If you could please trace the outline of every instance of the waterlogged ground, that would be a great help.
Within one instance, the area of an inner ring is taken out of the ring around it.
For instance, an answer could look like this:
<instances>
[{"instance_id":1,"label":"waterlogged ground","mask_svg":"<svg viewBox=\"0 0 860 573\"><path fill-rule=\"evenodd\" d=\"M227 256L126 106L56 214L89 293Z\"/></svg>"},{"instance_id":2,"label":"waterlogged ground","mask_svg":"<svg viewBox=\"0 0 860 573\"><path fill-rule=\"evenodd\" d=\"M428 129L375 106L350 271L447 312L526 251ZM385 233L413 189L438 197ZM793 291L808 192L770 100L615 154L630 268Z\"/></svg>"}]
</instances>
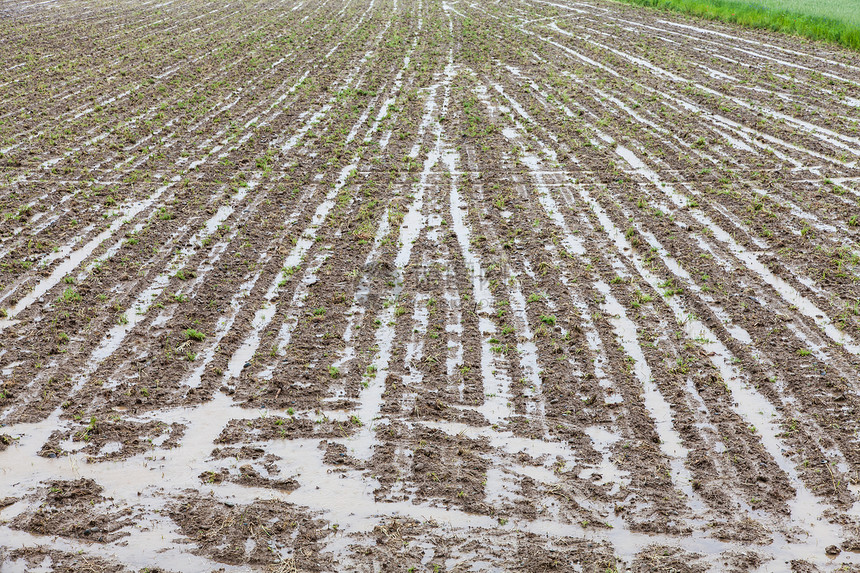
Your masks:
<instances>
[{"instance_id":1,"label":"waterlogged ground","mask_svg":"<svg viewBox=\"0 0 860 573\"><path fill-rule=\"evenodd\" d=\"M600 571L860 571L860 132L860 61L854 52L605 2L384 0L131 2L9 0L0 4L0 307L0 571Z\"/></svg>"}]
</instances>

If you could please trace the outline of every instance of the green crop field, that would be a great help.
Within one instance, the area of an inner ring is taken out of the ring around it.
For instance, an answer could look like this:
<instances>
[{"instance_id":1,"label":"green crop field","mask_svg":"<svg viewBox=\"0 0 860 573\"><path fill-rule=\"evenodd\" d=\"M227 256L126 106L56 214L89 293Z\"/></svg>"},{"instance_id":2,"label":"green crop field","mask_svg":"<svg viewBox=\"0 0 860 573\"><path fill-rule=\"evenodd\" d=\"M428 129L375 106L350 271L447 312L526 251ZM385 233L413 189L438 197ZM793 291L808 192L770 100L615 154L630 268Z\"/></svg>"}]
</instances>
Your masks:
<instances>
[{"instance_id":1,"label":"green crop field","mask_svg":"<svg viewBox=\"0 0 860 573\"><path fill-rule=\"evenodd\" d=\"M770 10L782 11L809 16L823 18L845 23L855 27L860 27L860 0L757 0L749 3Z\"/></svg>"},{"instance_id":2,"label":"green crop field","mask_svg":"<svg viewBox=\"0 0 860 573\"><path fill-rule=\"evenodd\" d=\"M752 2L732 0L626 0L631 3L664 9L675 10L711 19L742 24L748 26L804 36L812 39L829 41L860 51L860 0L759 0Z\"/></svg>"}]
</instances>

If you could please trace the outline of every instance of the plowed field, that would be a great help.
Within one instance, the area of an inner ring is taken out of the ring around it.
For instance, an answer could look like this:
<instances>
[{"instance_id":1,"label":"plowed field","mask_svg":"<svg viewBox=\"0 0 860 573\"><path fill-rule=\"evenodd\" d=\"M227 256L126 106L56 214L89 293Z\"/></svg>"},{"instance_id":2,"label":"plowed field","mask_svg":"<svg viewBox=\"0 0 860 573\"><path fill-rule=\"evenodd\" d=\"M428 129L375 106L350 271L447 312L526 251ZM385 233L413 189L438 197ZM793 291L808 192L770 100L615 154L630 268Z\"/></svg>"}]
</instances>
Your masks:
<instances>
[{"instance_id":1,"label":"plowed field","mask_svg":"<svg viewBox=\"0 0 860 573\"><path fill-rule=\"evenodd\" d=\"M533 0L6 1L0 3L0 570L5 571L661 571L860 571L860 57L835 47L612 3Z\"/></svg>"}]
</instances>

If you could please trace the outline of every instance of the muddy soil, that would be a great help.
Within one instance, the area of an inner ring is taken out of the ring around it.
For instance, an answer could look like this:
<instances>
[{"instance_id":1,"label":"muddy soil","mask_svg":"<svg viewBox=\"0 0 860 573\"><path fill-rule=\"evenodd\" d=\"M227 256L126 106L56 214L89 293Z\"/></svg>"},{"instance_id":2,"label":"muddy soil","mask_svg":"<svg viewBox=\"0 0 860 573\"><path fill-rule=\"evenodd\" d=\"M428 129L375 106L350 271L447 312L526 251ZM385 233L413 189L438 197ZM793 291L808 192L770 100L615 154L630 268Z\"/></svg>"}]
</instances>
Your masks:
<instances>
[{"instance_id":1,"label":"muddy soil","mask_svg":"<svg viewBox=\"0 0 860 573\"><path fill-rule=\"evenodd\" d=\"M658 571L811 572L860 571L860 58L829 45L607 2L408 0L153 3L59 0L49 3L14 0L0 9L0 78L0 570L11 571Z\"/></svg>"}]
</instances>

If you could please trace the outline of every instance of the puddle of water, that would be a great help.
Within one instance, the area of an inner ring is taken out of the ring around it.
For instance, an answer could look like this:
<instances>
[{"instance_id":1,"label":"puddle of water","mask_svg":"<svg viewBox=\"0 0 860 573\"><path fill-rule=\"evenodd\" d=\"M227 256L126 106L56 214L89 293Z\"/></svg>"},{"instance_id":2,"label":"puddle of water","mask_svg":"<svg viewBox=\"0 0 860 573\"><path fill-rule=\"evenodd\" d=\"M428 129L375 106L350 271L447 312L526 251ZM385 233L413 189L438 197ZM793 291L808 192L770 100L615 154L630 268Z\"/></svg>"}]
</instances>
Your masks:
<instances>
[{"instance_id":1,"label":"puddle of water","mask_svg":"<svg viewBox=\"0 0 860 573\"><path fill-rule=\"evenodd\" d=\"M695 82L691 82L680 76L640 58L615 49L585 37L584 42L593 44L635 64L651 71L657 76L667 78L681 85L691 85L717 98L726 98L743 108L753 112L759 111L743 99L729 96ZM855 157L860 156L860 150L843 143L843 141L856 144L860 143L860 139L850 136L846 136L825 128L779 112L766 107L761 107L760 111L789 123L822 141L845 151ZM830 162L840 163L842 162L806 149L802 151ZM550 27L560 33L569 36L573 33L561 29L554 22ZM856 162L848 166L853 166Z\"/></svg>"},{"instance_id":2,"label":"puddle of water","mask_svg":"<svg viewBox=\"0 0 860 573\"><path fill-rule=\"evenodd\" d=\"M247 298L247 294L251 291L262 273L262 268L245 282L241 284L232 298L228 306L228 310L223 311L226 316L221 317L217 324L215 333L210 338L211 338L200 362L189 377L183 380L183 384L192 388L199 387L202 377L208 366L218 353L221 341L230 331L243 305L243 300ZM265 258L265 253L261 253L260 259ZM195 360L200 359L199 355Z\"/></svg>"},{"instance_id":3,"label":"puddle of water","mask_svg":"<svg viewBox=\"0 0 860 573\"><path fill-rule=\"evenodd\" d=\"M624 307L616 300L607 284L600 282L595 286L605 297L605 302L600 306L607 314L619 340L627 355L633 359L633 371L643 390L644 404L651 417L660 440L660 450L669 458L672 468L672 481L687 495L687 501L694 511L702 511L706 508L698 495L692 489L693 477L684 464L689 452L683 444L679 433L675 430L671 407L659 390L652 377L651 370L639 344L636 326L627 316Z\"/></svg>"},{"instance_id":4,"label":"puddle of water","mask_svg":"<svg viewBox=\"0 0 860 573\"><path fill-rule=\"evenodd\" d=\"M259 348L263 332L274 318L277 311L275 301L285 286L284 277L278 275L272 281L264 297L263 307L255 312L250 332L230 358L225 375L228 379L238 378L242 370L251 360ZM281 268L290 270L297 269L316 240L317 230L333 208L338 193L347 185L354 182L359 159L357 154L349 164L342 169L337 180L315 211L310 223L301 233L299 239L285 259ZM291 137L282 148L282 152L294 148L302 137L320 120L327 114L336 99L335 95L327 105L313 115L298 132ZM368 119L371 109L368 105L345 139L347 144L354 140L360 127ZM292 329L286 321L279 334L278 341L279 354L283 352ZM291 226L301 213L306 202L300 201L296 210L286 221L285 226ZM374 132L383 114L381 112L376 121L367 133L365 140ZM382 108L386 109L391 104L387 102ZM347 86L351 82L352 74L347 81ZM292 302L298 302L295 295Z\"/></svg>"},{"instance_id":5,"label":"puddle of water","mask_svg":"<svg viewBox=\"0 0 860 573\"><path fill-rule=\"evenodd\" d=\"M474 309L478 316L478 326L481 333L481 366L482 382L485 393L484 403L478 410L493 424L502 423L509 413L509 379L504 370L496 362L490 341L496 333L495 323L482 311L494 307L494 298L485 279L480 260L470 247L471 233L465 218L466 203L456 186L456 179L453 175L450 191L450 211L453 229L457 238L466 267L472 278L472 289L474 300ZM453 156L449 162L449 169L453 170Z\"/></svg>"},{"instance_id":6,"label":"puddle of water","mask_svg":"<svg viewBox=\"0 0 860 573\"><path fill-rule=\"evenodd\" d=\"M147 199L132 203L129 207L123 210L122 216L117 218L110 226L82 247L70 253L67 259L60 264L49 276L38 283L33 290L19 300L17 304L8 310L8 318L12 319L18 314L42 296L76 268L88 257L106 240L115 234L126 222L154 204L169 187L176 183L174 181L169 184L159 187ZM0 333L5 326L0 323Z\"/></svg>"},{"instance_id":7,"label":"puddle of water","mask_svg":"<svg viewBox=\"0 0 860 573\"><path fill-rule=\"evenodd\" d=\"M812 321L831 339L852 354L860 356L860 346L848 335L838 329L817 306L781 278L775 275L758 260L757 256L736 242L732 236L715 223L699 209L689 209L689 213L702 225L712 231L715 238L727 245L732 254L745 264L748 269L754 272L764 281L778 292L783 299ZM638 173L654 184L657 189L668 196L680 207L686 206L686 200L674 190L672 185L661 180L658 174L648 167L630 150L619 145L615 152L621 157Z\"/></svg>"},{"instance_id":8,"label":"puddle of water","mask_svg":"<svg viewBox=\"0 0 860 573\"><path fill-rule=\"evenodd\" d=\"M692 476L683 463L689 452L683 445L679 433L674 429L671 408L653 381L650 368L639 344L635 325L626 315L626 311L614 297L608 285L600 281L593 286L606 298L601 307L610 317L610 321L625 351L633 360L633 370L644 391L644 404L654 422L656 430L661 441L661 449L672 465L672 479L686 495L693 511L702 511L706 508L698 495L692 489ZM522 160L530 169L538 185L538 194L541 204L550 218L564 232L565 246L571 245L570 251L584 260L585 251L579 240L573 245L572 234L544 182L539 170L540 160L533 155L525 153ZM513 141L519 141L518 131L507 128L506 138ZM505 96L522 115L521 106L508 96ZM523 126L516 122L520 132L524 132Z\"/></svg>"},{"instance_id":9,"label":"puddle of water","mask_svg":"<svg viewBox=\"0 0 860 573\"><path fill-rule=\"evenodd\" d=\"M301 281L295 290L289 306L290 310L284 320L279 330L272 348L275 355L278 359L283 358L287 353L292 334L299 321L299 315L305 307L304 300L309 291L309 287L317 281L316 274L330 256L330 252L321 252L316 255L304 273ZM258 374L258 378L265 380L271 379L277 367L277 363L273 363ZM233 355L237 359L233 367L239 371L249 363L241 362L243 347ZM253 361L255 353L249 353L247 361ZM260 339L252 339L258 344Z\"/></svg>"},{"instance_id":10,"label":"puddle of water","mask_svg":"<svg viewBox=\"0 0 860 573\"><path fill-rule=\"evenodd\" d=\"M822 516L824 508L800 481L789 460L784 458L777 437L780 430L772 420L777 419L775 409L763 407L766 401L753 390L737 383L739 378L735 372L732 387L738 386L746 392L740 401L743 405L734 407L744 419L750 419L766 430L762 433L765 447L787 474L799 493L792 502L793 516L802 522L818 535L826 535L830 539L838 539L835 535L838 529L827 523ZM715 336L704 328L698 321L692 320L677 306L677 301L673 300L670 304L679 320L683 319L688 336L692 339L717 340ZM620 234L599 206L581 189L582 198L595 209L601 223L622 251L630 250ZM728 349L718 342L711 342L708 351L717 358L713 362L720 367L725 378L727 371L734 369L730 363ZM818 548L802 544L788 544L783 538L779 545L784 550L790 546L794 555L820 555ZM640 261L636 260L636 265L639 272L656 290L658 286L657 279L644 269ZM619 154L634 162L630 164L634 169L643 167L631 153L625 154L629 150L619 149ZM749 334L736 330L736 334L743 341L749 341ZM649 378L642 373L640 380ZM637 363L645 363L641 356ZM628 336L629 340L636 340ZM677 444L673 449L677 451Z\"/></svg>"},{"instance_id":11,"label":"puddle of water","mask_svg":"<svg viewBox=\"0 0 860 573\"><path fill-rule=\"evenodd\" d=\"M443 156L442 127L437 118L438 113L445 113L450 99L450 86L454 76L452 62L453 54L449 51L449 65L446 69L443 82L430 87L422 119L418 129L419 135L431 127L435 136L435 146L429 152L424 162L419 180L415 187L413 200L401 223L398 235L399 247L394 259L395 271L394 287L390 290L388 300L394 300L401 292L406 266L410 263L413 243L426 225L426 217L424 213L424 196L430 176ZM375 334L375 342L378 349L371 362L377 369L368 379L368 384L360 394L357 414L363 424L352 443L356 456L366 460L372 455L376 440L373 422L377 419L381 410L395 333L394 322L396 306L390 303L379 317L380 325ZM440 88L443 92L443 102L440 110L436 101ZM410 153L416 158L418 151L414 146Z\"/></svg>"},{"instance_id":12,"label":"puddle of water","mask_svg":"<svg viewBox=\"0 0 860 573\"><path fill-rule=\"evenodd\" d=\"M687 312L676 296L663 299L676 317L690 340L705 341L699 343L721 375L723 380L736 400L731 407L747 424L754 426L764 448L785 474L796 492L795 497L790 501L792 524L801 526L810 533L810 541L806 543L783 543L778 550L785 555L794 555L807 559L812 555L822 555L815 540L837 540L842 537L838 526L828 523L823 513L828 509L802 482L793 464L782 452L788 451L777 436L783 432L777 423L782 419L772 405L750 385L732 363L730 352L710 329ZM584 188L578 187L583 200L593 208L601 224L619 248L627 245L624 236ZM660 279L651 273L635 252L630 258L642 278L660 293Z\"/></svg>"},{"instance_id":13,"label":"puddle of water","mask_svg":"<svg viewBox=\"0 0 860 573\"><path fill-rule=\"evenodd\" d=\"M621 488L630 484L629 472L625 470L620 470L611 458L611 447L621 440L620 436L600 426L589 426L583 430L592 442L592 446L601 456L601 461L599 465L584 470L577 476L581 479L589 479L597 473L601 476L597 483L602 485L611 484L611 488L608 493L611 496L617 495Z\"/></svg>"}]
</instances>

